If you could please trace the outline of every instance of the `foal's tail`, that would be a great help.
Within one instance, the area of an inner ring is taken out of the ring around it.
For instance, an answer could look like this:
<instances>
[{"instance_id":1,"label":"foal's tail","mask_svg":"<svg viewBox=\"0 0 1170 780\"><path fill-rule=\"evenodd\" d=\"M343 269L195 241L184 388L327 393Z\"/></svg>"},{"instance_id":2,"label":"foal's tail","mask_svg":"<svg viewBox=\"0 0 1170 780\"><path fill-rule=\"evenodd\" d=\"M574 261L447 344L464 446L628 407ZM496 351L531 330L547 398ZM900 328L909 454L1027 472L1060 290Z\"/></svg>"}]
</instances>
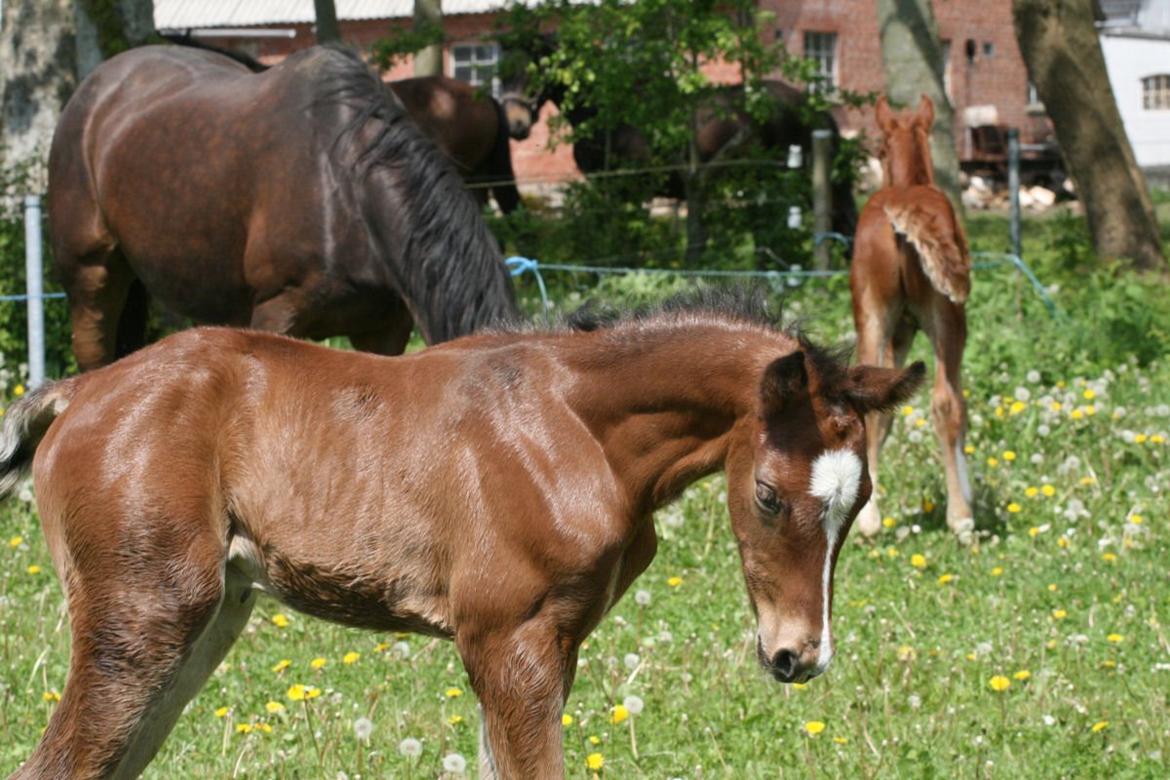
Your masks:
<instances>
[{"instance_id":1,"label":"foal's tail","mask_svg":"<svg viewBox=\"0 0 1170 780\"><path fill-rule=\"evenodd\" d=\"M73 380L46 384L31 392L9 407L3 419L3 428L0 434L0 498L6 497L29 471L37 447L54 419L64 411L72 396Z\"/></svg>"},{"instance_id":2,"label":"foal's tail","mask_svg":"<svg viewBox=\"0 0 1170 780\"><path fill-rule=\"evenodd\" d=\"M896 233L903 236L916 249L923 270L935 289L956 304L965 303L970 291L970 259L965 234L949 203L939 192L940 203L931 209L918 202L893 201L884 206L884 211Z\"/></svg>"}]
</instances>

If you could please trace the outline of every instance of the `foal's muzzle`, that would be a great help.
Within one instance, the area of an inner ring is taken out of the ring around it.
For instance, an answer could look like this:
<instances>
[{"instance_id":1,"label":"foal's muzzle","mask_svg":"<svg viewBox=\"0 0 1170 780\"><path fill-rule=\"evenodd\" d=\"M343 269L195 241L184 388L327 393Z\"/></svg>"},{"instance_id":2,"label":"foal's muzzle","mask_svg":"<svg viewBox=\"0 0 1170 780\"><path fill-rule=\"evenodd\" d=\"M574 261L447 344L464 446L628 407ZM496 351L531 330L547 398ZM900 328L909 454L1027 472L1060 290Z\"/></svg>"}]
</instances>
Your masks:
<instances>
[{"instance_id":1,"label":"foal's muzzle","mask_svg":"<svg viewBox=\"0 0 1170 780\"><path fill-rule=\"evenodd\" d=\"M823 670L818 667L817 661L816 648L808 648L802 653L794 649L782 648L769 657L764 650L762 640L757 638L757 656L760 664L773 678L782 683L806 682L814 677L818 676Z\"/></svg>"}]
</instances>

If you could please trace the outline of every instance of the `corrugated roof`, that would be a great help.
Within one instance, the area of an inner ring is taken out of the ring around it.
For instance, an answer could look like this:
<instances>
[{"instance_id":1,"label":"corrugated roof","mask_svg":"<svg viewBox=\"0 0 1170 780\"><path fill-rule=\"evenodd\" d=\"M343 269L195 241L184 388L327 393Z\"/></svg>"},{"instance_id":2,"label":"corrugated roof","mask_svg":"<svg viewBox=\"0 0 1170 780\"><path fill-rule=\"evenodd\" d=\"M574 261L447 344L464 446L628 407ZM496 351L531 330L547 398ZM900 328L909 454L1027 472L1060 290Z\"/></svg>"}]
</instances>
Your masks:
<instances>
[{"instance_id":1,"label":"corrugated roof","mask_svg":"<svg viewBox=\"0 0 1170 780\"><path fill-rule=\"evenodd\" d=\"M315 21L314 0L154 0L154 12L155 24L158 29L176 29L255 26L273 24L311 23ZM413 10L413 0L335 0L339 20L356 20L411 17ZM443 13L449 15L484 13L500 9L506 0L442 0Z\"/></svg>"}]
</instances>

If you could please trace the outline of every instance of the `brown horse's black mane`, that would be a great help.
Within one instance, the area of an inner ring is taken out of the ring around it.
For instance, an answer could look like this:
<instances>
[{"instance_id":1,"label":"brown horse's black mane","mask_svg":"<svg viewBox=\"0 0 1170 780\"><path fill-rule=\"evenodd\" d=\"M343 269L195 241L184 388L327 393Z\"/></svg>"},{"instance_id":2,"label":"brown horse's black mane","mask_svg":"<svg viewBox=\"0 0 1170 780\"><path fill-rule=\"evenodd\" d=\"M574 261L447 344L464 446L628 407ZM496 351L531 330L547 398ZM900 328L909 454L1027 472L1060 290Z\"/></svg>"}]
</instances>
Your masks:
<instances>
[{"instance_id":1,"label":"brown horse's black mane","mask_svg":"<svg viewBox=\"0 0 1170 780\"><path fill-rule=\"evenodd\" d=\"M510 281L496 240L489 231L474 199L466 192L458 173L413 121L399 100L352 50L324 46L307 55L321 58L317 75L317 109L327 115L338 108L345 119L333 142L332 152L336 164L350 167L347 178L355 183L368 222L397 281L418 317L425 321L432 341L445 340L487 325L514 321L518 315ZM392 188L392 198L361 198L375 187ZM383 210L390 201L403 211L397 218Z\"/></svg>"}]
</instances>

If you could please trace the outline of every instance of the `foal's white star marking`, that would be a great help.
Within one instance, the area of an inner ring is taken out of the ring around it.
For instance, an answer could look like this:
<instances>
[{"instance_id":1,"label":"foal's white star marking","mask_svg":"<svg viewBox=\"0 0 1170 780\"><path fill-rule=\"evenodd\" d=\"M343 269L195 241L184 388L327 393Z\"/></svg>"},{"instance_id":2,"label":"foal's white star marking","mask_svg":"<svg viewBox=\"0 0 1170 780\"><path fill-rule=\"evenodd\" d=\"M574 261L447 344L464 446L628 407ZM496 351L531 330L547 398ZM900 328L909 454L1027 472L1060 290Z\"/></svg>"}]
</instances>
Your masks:
<instances>
[{"instance_id":1,"label":"foal's white star marking","mask_svg":"<svg viewBox=\"0 0 1170 780\"><path fill-rule=\"evenodd\" d=\"M823 600L822 633L817 668L819 673L826 669L833 655L829 618L832 556L841 528L856 500L860 486L863 466L862 461L850 450L834 450L821 453L813 463L809 489L810 494L822 500L825 506L822 521L827 543L822 580Z\"/></svg>"}]
</instances>

